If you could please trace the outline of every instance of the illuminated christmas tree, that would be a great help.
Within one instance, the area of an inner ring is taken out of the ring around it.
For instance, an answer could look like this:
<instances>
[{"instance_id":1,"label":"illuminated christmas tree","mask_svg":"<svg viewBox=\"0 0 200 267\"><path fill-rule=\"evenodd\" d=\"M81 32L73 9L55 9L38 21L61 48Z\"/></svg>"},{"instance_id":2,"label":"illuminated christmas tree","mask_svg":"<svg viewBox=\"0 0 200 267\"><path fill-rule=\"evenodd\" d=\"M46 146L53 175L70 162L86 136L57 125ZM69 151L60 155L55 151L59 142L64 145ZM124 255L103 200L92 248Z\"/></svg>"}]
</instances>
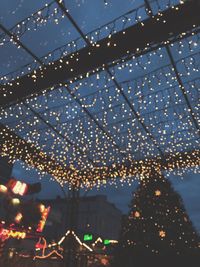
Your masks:
<instances>
[{"instance_id":1,"label":"illuminated christmas tree","mask_svg":"<svg viewBox=\"0 0 200 267\"><path fill-rule=\"evenodd\" d=\"M185 260L196 261L199 253L199 237L194 228L187 214L180 196L173 189L170 182L161 175L154 173L151 179L143 180L135 193L130 206L130 211L122 230L121 237L119 241L119 245L115 255L114 264L115 267L121 266L126 267L139 266L155 266L155 259L161 264L160 260L162 260L162 265L169 266L169 264L175 264L175 259L182 267ZM189 265L193 267L197 265Z\"/></svg>"}]
</instances>

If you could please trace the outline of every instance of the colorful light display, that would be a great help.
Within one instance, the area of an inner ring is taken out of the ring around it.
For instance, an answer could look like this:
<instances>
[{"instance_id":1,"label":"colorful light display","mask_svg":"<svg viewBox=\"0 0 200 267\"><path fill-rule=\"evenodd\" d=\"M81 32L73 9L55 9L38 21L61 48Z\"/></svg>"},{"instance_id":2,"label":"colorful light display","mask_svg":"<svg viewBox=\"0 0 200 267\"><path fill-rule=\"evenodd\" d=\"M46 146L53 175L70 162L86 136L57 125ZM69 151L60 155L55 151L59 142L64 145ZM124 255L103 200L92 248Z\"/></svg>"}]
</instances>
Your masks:
<instances>
[{"instance_id":1,"label":"colorful light display","mask_svg":"<svg viewBox=\"0 0 200 267\"><path fill-rule=\"evenodd\" d=\"M6 186L4 185L0 185L0 193L7 193L7 189L8 190Z\"/></svg>"},{"instance_id":2,"label":"colorful light display","mask_svg":"<svg viewBox=\"0 0 200 267\"><path fill-rule=\"evenodd\" d=\"M25 239L26 237L26 232L23 232L14 230L4 229L4 228L0 230L0 238L5 239L12 238L21 239Z\"/></svg>"},{"instance_id":3,"label":"colorful light display","mask_svg":"<svg viewBox=\"0 0 200 267\"><path fill-rule=\"evenodd\" d=\"M25 195L28 189L28 185L26 183L19 181L17 181L17 180L13 178L9 180L8 185L8 186L14 194L22 196Z\"/></svg>"},{"instance_id":4,"label":"colorful light display","mask_svg":"<svg viewBox=\"0 0 200 267\"><path fill-rule=\"evenodd\" d=\"M36 259L46 259L52 257L53 255L58 257L62 259L63 259L63 255L60 253L55 249L54 249L51 251L46 253L46 250L51 247L47 246L47 242L45 238L43 236L42 239L41 237L36 245L36 251L38 251L42 250L42 255L37 255L34 257L34 261Z\"/></svg>"},{"instance_id":5,"label":"colorful light display","mask_svg":"<svg viewBox=\"0 0 200 267\"><path fill-rule=\"evenodd\" d=\"M36 146L31 148L36 152L26 154L25 148L26 144L13 139L13 143L4 139L3 153L13 161L26 155L25 160L28 165L37 167L43 175L45 171L50 172L57 181L62 184L69 182L74 185L81 184L88 187L109 183L115 184L114 178L121 177L120 181L131 184L133 176L142 179L149 175L145 162L150 159L157 168L163 168L170 172L177 168L180 175L184 172L182 168L189 169L193 166L196 172L200 163L195 143L199 132L193 122L199 118L195 107L193 112L186 104L185 97L186 93L192 108L197 106L197 91L199 79L195 77L199 70L198 60L199 34L194 33L195 27L190 31L183 32L174 39L163 43L174 55L176 67L183 84L181 87L178 76L169 60L165 48L159 47L154 48L149 45L143 49L139 47L133 54L128 53L124 58L120 58L109 67L109 76L105 66L95 69L64 83L60 83L41 94L41 103L37 97L26 100L26 104L22 103L1 110L1 115L6 125L12 130L19 129L18 134L24 133L25 139ZM117 31L122 31L137 23L142 28L145 20L151 13L144 3L139 7L92 32L86 36L92 46L98 46L102 32L109 40L109 46L114 49L114 36ZM71 52L67 49L79 49L76 40L57 50L58 58L52 52L40 60L59 70L70 62L64 62L65 52L74 60L79 60L79 53ZM156 23L162 19L165 10L177 14L188 4L183 1L177 1L177 6L171 6L170 1L161 8L157 2L153 9L157 11L153 19ZM36 80L43 76L39 61L32 70L32 66L25 66L24 74L31 72L32 79ZM25 20L25 26L36 17L31 29L40 21L40 15L46 12L47 7ZM20 76L12 74L2 77L2 84L10 86L17 76L20 84ZM55 166L34 155L47 157L49 153L59 164ZM20 23L12 29L14 34L20 38L22 33L25 34L27 27L22 32ZM127 80L116 83L117 77L120 72ZM65 14L57 5L55 13L59 10L62 20ZM182 160L183 147L188 152L186 159ZM90 89L90 93L86 95L82 93L86 87ZM169 161L164 158L174 159L179 154L179 161ZM55 105L51 106L51 97L55 100ZM140 166L134 166L135 161L141 162ZM73 170L73 175L68 175L69 168ZM126 103L125 99L129 99L133 106ZM155 66L154 62L160 62L159 68ZM54 15L53 4L49 8ZM138 10L143 10L140 15L138 18ZM73 139L66 142L67 136ZM52 61L59 59L56 65ZM51 17L47 16L46 24ZM54 124L49 129L48 124ZM4 131L3 138L7 135ZM51 141L51 147L47 146ZM36 147L40 149L41 153L36 149ZM17 158L14 152L17 151ZM61 115L66 112L66 116ZM17 124L12 124L13 120ZM61 166L64 166L64 172Z\"/></svg>"},{"instance_id":6,"label":"colorful light display","mask_svg":"<svg viewBox=\"0 0 200 267\"><path fill-rule=\"evenodd\" d=\"M18 212L15 218L15 222L17 223L20 223L23 217L22 213L19 212L19 214Z\"/></svg>"},{"instance_id":7,"label":"colorful light display","mask_svg":"<svg viewBox=\"0 0 200 267\"><path fill-rule=\"evenodd\" d=\"M109 245L110 244L110 240L106 239L104 241L104 245Z\"/></svg>"},{"instance_id":8,"label":"colorful light display","mask_svg":"<svg viewBox=\"0 0 200 267\"><path fill-rule=\"evenodd\" d=\"M84 241L92 241L93 239L93 235L91 234L85 234L84 237Z\"/></svg>"},{"instance_id":9,"label":"colorful light display","mask_svg":"<svg viewBox=\"0 0 200 267\"><path fill-rule=\"evenodd\" d=\"M40 233L42 232L45 226L46 222L48 216L50 211L50 207L44 208L43 206L42 209L41 220L40 220L36 231Z\"/></svg>"}]
</instances>

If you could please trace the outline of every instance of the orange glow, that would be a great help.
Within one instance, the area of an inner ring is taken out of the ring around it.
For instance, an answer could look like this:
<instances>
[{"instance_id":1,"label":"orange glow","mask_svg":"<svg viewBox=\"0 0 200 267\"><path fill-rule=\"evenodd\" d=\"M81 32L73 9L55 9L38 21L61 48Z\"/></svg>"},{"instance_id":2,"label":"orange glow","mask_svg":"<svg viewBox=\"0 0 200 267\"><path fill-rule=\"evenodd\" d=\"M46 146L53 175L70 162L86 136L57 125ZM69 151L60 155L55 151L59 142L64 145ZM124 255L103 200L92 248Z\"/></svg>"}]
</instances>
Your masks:
<instances>
[{"instance_id":1,"label":"orange glow","mask_svg":"<svg viewBox=\"0 0 200 267\"><path fill-rule=\"evenodd\" d=\"M26 233L25 232L13 231L15 230L2 229L0 232L0 237L7 238L11 238L9 237L19 239L24 239L26 237Z\"/></svg>"},{"instance_id":2,"label":"orange glow","mask_svg":"<svg viewBox=\"0 0 200 267\"><path fill-rule=\"evenodd\" d=\"M7 191L7 187L3 185L0 185L0 192L2 193L6 193Z\"/></svg>"},{"instance_id":3,"label":"orange glow","mask_svg":"<svg viewBox=\"0 0 200 267\"><path fill-rule=\"evenodd\" d=\"M42 232L44 228L48 215L50 211L50 207L45 208L45 206L44 209L42 213L41 220L40 220L37 228L37 232ZM45 205L41 205L43 206Z\"/></svg>"},{"instance_id":4,"label":"orange glow","mask_svg":"<svg viewBox=\"0 0 200 267\"><path fill-rule=\"evenodd\" d=\"M21 223L19 222L21 221L23 217L22 213L18 213L15 218L15 222L17 223Z\"/></svg>"},{"instance_id":5,"label":"orange glow","mask_svg":"<svg viewBox=\"0 0 200 267\"><path fill-rule=\"evenodd\" d=\"M39 207L41 213L43 213L45 210L45 206L42 204L40 204Z\"/></svg>"},{"instance_id":6,"label":"orange glow","mask_svg":"<svg viewBox=\"0 0 200 267\"><path fill-rule=\"evenodd\" d=\"M159 232L159 236L163 238L166 237L166 232L162 230L160 231Z\"/></svg>"},{"instance_id":7,"label":"orange glow","mask_svg":"<svg viewBox=\"0 0 200 267\"><path fill-rule=\"evenodd\" d=\"M45 252L47 247L47 243L45 238L43 237L42 239L41 237L36 245L36 248L42 248L42 254L43 255L39 256L38 255L33 258L36 259L45 259L50 257L54 254L56 254L58 257L63 258L63 256L55 250L51 251L49 254L45 255ZM41 244L41 241L43 241L43 244Z\"/></svg>"},{"instance_id":8,"label":"orange glow","mask_svg":"<svg viewBox=\"0 0 200 267\"><path fill-rule=\"evenodd\" d=\"M101 258L101 262L104 266L108 266L109 262L108 259L104 258L102 260Z\"/></svg>"},{"instance_id":9,"label":"orange glow","mask_svg":"<svg viewBox=\"0 0 200 267\"><path fill-rule=\"evenodd\" d=\"M134 215L137 219L138 218L140 217L140 214L137 210Z\"/></svg>"},{"instance_id":10,"label":"orange glow","mask_svg":"<svg viewBox=\"0 0 200 267\"><path fill-rule=\"evenodd\" d=\"M20 200L17 198L13 198L12 200L12 204L15 205L19 205L20 204Z\"/></svg>"},{"instance_id":11,"label":"orange glow","mask_svg":"<svg viewBox=\"0 0 200 267\"><path fill-rule=\"evenodd\" d=\"M160 190L156 190L155 193L156 196L160 196L161 195L161 191Z\"/></svg>"}]
</instances>

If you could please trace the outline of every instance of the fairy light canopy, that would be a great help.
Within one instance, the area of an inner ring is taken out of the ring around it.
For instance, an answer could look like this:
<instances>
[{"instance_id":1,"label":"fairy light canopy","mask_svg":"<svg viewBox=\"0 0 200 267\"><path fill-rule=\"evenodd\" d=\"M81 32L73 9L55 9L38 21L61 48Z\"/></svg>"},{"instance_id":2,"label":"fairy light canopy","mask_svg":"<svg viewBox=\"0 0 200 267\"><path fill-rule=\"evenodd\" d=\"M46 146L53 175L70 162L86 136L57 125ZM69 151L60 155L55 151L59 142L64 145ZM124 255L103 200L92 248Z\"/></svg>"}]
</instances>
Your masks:
<instances>
[{"instance_id":1,"label":"fairy light canopy","mask_svg":"<svg viewBox=\"0 0 200 267\"><path fill-rule=\"evenodd\" d=\"M35 94L29 86L22 92L27 96L5 104L0 107L0 123L6 127L0 137L4 144L2 150L3 155L10 156L11 160L19 158L30 164L50 173L62 184L68 182L89 186L101 183L114 182L114 178L119 177L123 180L139 175L142 177L147 175L152 164L157 168L164 166L169 171L181 165L185 169L193 167L194 171L198 171L199 161L199 89L200 85L199 70L200 40L199 25L193 23L189 30L185 22L185 32L180 32L166 40L156 40L145 47L139 47L134 51L121 55L110 62L106 62L99 67L77 75L73 74L73 78L64 80L43 88ZM60 0L33 2L28 5L22 0L16 6L4 3L5 12L0 25L0 41L2 53L0 93L9 99L9 89L14 85L14 94L21 89L23 76L37 84L38 79L53 80L52 74L48 76L48 69L53 67L56 75L62 71L63 64L67 65L70 72L74 71L66 57L78 62L83 50L92 47L102 52L100 44L102 40L106 39L106 46L115 49L114 35L121 36L117 41L119 46L130 27L146 27L146 20L151 21L153 25L161 21L164 25L168 23L163 19L165 12L176 14L186 5L193 5L198 13L199 3L194 0L183 1L169 0L133 1L127 0L122 2L117 0L101 1L71 1L65 2ZM24 139L20 143L26 142L31 143L31 156L28 151L26 156L19 156L22 150L15 149L15 138ZM53 160L52 168L43 166L42 160L31 159L35 148L35 156L41 151L45 158L45 162ZM9 131L13 131L11 146L9 140ZM188 26L196 18L188 17Z\"/></svg>"}]
</instances>

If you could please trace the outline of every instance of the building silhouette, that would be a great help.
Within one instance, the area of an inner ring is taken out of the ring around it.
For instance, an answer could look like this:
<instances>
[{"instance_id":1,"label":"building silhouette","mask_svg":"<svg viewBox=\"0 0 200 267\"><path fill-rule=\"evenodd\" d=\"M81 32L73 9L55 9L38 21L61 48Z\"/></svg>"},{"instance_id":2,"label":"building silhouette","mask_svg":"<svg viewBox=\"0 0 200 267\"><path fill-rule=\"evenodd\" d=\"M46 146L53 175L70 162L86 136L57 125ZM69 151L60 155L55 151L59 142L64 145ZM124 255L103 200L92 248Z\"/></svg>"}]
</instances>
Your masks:
<instances>
[{"instance_id":1,"label":"building silhouette","mask_svg":"<svg viewBox=\"0 0 200 267\"><path fill-rule=\"evenodd\" d=\"M83 238L84 234L92 234L94 238L100 236L105 239L118 239L120 228L121 230L121 222L122 214L120 210L113 204L108 201L106 195L95 195L97 196L81 197L79 198L78 205L76 213L76 232L79 236ZM51 239L56 239L63 235L70 226L70 209L69 200L58 197L56 199L38 200L44 204L51 206L51 211L44 231L46 236Z\"/></svg>"}]
</instances>

